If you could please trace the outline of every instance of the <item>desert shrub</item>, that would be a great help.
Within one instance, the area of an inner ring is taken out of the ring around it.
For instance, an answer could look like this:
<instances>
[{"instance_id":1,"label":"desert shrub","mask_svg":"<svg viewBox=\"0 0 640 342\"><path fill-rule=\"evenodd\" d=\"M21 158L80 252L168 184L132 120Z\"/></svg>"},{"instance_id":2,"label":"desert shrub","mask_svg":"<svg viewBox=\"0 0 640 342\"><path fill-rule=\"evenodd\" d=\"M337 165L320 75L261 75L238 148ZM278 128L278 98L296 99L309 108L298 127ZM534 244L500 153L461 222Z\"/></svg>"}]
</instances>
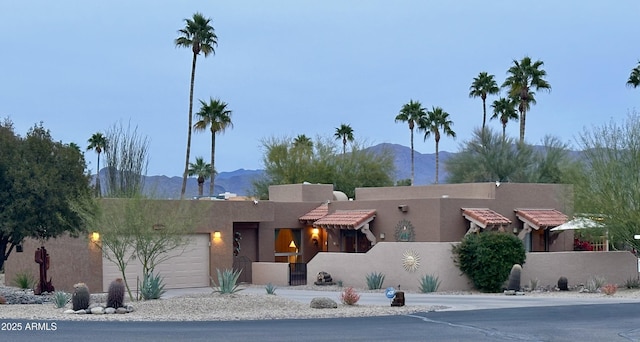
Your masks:
<instances>
[{"instance_id":1,"label":"desert shrub","mask_svg":"<svg viewBox=\"0 0 640 342\"><path fill-rule=\"evenodd\" d=\"M367 285L369 290L380 289L382 289L383 284L385 277L386 276L382 273L377 273L373 272L371 273L366 275L366 279Z\"/></svg>"},{"instance_id":2,"label":"desert shrub","mask_svg":"<svg viewBox=\"0 0 640 342\"><path fill-rule=\"evenodd\" d=\"M33 289L36 283L36 281L34 277L31 273L25 272L21 272L17 273L13 281L13 285L19 288L24 290Z\"/></svg>"},{"instance_id":3,"label":"desert shrub","mask_svg":"<svg viewBox=\"0 0 640 342\"><path fill-rule=\"evenodd\" d=\"M159 274L155 275L152 273L143 275L143 280L142 285L140 288L140 294L143 300L149 300L158 299L167 291L164 289L165 285L163 279Z\"/></svg>"},{"instance_id":4,"label":"desert shrub","mask_svg":"<svg viewBox=\"0 0 640 342\"><path fill-rule=\"evenodd\" d=\"M616 293L617 291L617 285L615 284L606 284L601 287L602 292L606 294L607 295L612 295Z\"/></svg>"},{"instance_id":5,"label":"desert shrub","mask_svg":"<svg viewBox=\"0 0 640 342\"><path fill-rule=\"evenodd\" d=\"M630 277L625 281L624 286L629 289L633 289L640 288L640 279L636 277Z\"/></svg>"},{"instance_id":6,"label":"desert shrub","mask_svg":"<svg viewBox=\"0 0 640 342\"><path fill-rule=\"evenodd\" d=\"M225 269L222 272L218 269L216 269L217 274L218 286L212 277L211 281L213 285L214 292L225 294L231 294L240 291L237 281L242 271L242 270Z\"/></svg>"},{"instance_id":7,"label":"desert shrub","mask_svg":"<svg viewBox=\"0 0 640 342\"><path fill-rule=\"evenodd\" d=\"M420 289L422 293L427 293L436 292L440 284L439 277L438 277L434 275L425 275L421 278L420 285Z\"/></svg>"},{"instance_id":8,"label":"desert shrub","mask_svg":"<svg viewBox=\"0 0 640 342\"><path fill-rule=\"evenodd\" d=\"M56 308L61 308L65 307L67 303L71 300L71 294L63 291L55 291L53 294L52 300Z\"/></svg>"},{"instance_id":9,"label":"desert shrub","mask_svg":"<svg viewBox=\"0 0 640 342\"><path fill-rule=\"evenodd\" d=\"M337 280L337 286L339 287L343 287L343 281L341 280Z\"/></svg>"},{"instance_id":10,"label":"desert shrub","mask_svg":"<svg viewBox=\"0 0 640 342\"><path fill-rule=\"evenodd\" d=\"M530 279L529 284L529 288L530 286L531 291L535 291L538 287L539 281L536 277L535 279Z\"/></svg>"},{"instance_id":11,"label":"desert shrub","mask_svg":"<svg viewBox=\"0 0 640 342\"><path fill-rule=\"evenodd\" d=\"M354 305L359 301L360 297L356 290L351 287L348 287L344 289L345 290L341 293L340 298L341 302L346 305Z\"/></svg>"},{"instance_id":12,"label":"desert shrub","mask_svg":"<svg viewBox=\"0 0 640 342\"><path fill-rule=\"evenodd\" d=\"M266 293L271 295L275 295L275 290L276 292L277 287L271 283L268 283L265 287Z\"/></svg>"},{"instance_id":13,"label":"desert shrub","mask_svg":"<svg viewBox=\"0 0 640 342\"><path fill-rule=\"evenodd\" d=\"M597 292L600 288L606 284L606 279L603 277L599 276L595 276L595 277L590 278L585 285L585 288L590 292Z\"/></svg>"},{"instance_id":14,"label":"desert shrub","mask_svg":"<svg viewBox=\"0 0 640 342\"><path fill-rule=\"evenodd\" d=\"M467 235L460 244L454 245L452 250L454 257L454 261L461 271L469 277L477 289L484 292L497 292L501 291L503 285L509 276L512 265L517 264L523 265L526 257L524 246L522 242L517 237L512 234L495 232L489 232L485 233Z\"/></svg>"}]
</instances>

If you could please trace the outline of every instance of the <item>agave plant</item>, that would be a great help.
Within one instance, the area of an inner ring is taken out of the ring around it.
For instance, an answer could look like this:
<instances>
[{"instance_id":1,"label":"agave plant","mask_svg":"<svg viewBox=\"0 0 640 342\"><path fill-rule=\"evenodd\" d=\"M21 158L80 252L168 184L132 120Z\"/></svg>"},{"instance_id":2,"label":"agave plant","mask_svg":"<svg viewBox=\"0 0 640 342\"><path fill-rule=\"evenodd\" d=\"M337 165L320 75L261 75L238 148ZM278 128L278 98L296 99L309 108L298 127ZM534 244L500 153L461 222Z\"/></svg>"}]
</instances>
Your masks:
<instances>
[{"instance_id":1,"label":"agave plant","mask_svg":"<svg viewBox=\"0 0 640 342\"><path fill-rule=\"evenodd\" d=\"M242 270L225 269L222 271L216 268L217 276L217 285L213 278L210 279L213 285L214 292L224 294L233 294L243 289L238 289L239 285L237 283L237 281L242 271Z\"/></svg>"},{"instance_id":2,"label":"agave plant","mask_svg":"<svg viewBox=\"0 0 640 342\"><path fill-rule=\"evenodd\" d=\"M142 299L147 300L158 299L167 291L164 289L165 285L163 279L159 274L157 275L152 273L144 275L142 285L140 289L140 292Z\"/></svg>"},{"instance_id":3,"label":"agave plant","mask_svg":"<svg viewBox=\"0 0 640 342\"><path fill-rule=\"evenodd\" d=\"M61 308L65 307L67 303L71 300L72 295L69 293L62 291L55 291L53 295L52 300L56 308Z\"/></svg>"}]
</instances>

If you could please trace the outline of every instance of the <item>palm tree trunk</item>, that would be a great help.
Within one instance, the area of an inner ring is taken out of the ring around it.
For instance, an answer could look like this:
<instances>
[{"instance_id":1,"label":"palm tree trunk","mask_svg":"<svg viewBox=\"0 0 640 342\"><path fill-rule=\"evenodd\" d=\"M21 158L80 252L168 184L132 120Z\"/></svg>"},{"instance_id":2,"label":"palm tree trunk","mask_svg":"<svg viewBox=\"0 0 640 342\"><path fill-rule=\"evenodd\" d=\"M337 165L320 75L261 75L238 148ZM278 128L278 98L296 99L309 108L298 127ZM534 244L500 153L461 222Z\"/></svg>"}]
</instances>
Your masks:
<instances>
[{"instance_id":1,"label":"palm tree trunk","mask_svg":"<svg viewBox=\"0 0 640 342\"><path fill-rule=\"evenodd\" d=\"M438 184L439 182L439 140L437 139L435 140L436 144L435 146L436 160L436 167L435 180L435 184Z\"/></svg>"},{"instance_id":2,"label":"palm tree trunk","mask_svg":"<svg viewBox=\"0 0 640 342\"><path fill-rule=\"evenodd\" d=\"M484 136L485 127L486 123L486 97L482 97L483 107L483 114L482 131L482 135Z\"/></svg>"},{"instance_id":3,"label":"palm tree trunk","mask_svg":"<svg viewBox=\"0 0 640 342\"><path fill-rule=\"evenodd\" d=\"M344 136L343 139L343 155L347 154L346 153L346 142L347 144L346 136Z\"/></svg>"},{"instance_id":4,"label":"palm tree trunk","mask_svg":"<svg viewBox=\"0 0 640 342\"><path fill-rule=\"evenodd\" d=\"M98 153L97 167L96 182L96 191L97 197L101 197L101 193L100 174L100 153Z\"/></svg>"},{"instance_id":5,"label":"palm tree trunk","mask_svg":"<svg viewBox=\"0 0 640 342\"><path fill-rule=\"evenodd\" d=\"M188 132L186 154L185 169L184 169L182 186L181 191L181 199L184 199L186 188L188 172L190 155L191 140L192 130L192 119L193 99L193 95L195 74L197 55L196 53L193 54L190 87L189 103L188 118Z\"/></svg>"},{"instance_id":6,"label":"palm tree trunk","mask_svg":"<svg viewBox=\"0 0 640 342\"><path fill-rule=\"evenodd\" d=\"M524 144L525 129L526 111L527 110L523 108L521 111L520 118L520 144Z\"/></svg>"},{"instance_id":7,"label":"palm tree trunk","mask_svg":"<svg viewBox=\"0 0 640 342\"><path fill-rule=\"evenodd\" d=\"M411 131L411 186L415 185L414 184L414 138L413 129L409 130Z\"/></svg>"},{"instance_id":8,"label":"palm tree trunk","mask_svg":"<svg viewBox=\"0 0 640 342\"><path fill-rule=\"evenodd\" d=\"M215 132L212 131L212 135L211 156L211 166L210 185L209 194L212 198L214 195L214 188L215 168Z\"/></svg>"},{"instance_id":9,"label":"palm tree trunk","mask_svg":"<svg viewBox=\"0 0 640 342\"><path fill-rule=\"evenodd\" d=\"M504 143L506 136L506 124L503 124L503 130L502 139Z\"/></svg>"}]
</instances>

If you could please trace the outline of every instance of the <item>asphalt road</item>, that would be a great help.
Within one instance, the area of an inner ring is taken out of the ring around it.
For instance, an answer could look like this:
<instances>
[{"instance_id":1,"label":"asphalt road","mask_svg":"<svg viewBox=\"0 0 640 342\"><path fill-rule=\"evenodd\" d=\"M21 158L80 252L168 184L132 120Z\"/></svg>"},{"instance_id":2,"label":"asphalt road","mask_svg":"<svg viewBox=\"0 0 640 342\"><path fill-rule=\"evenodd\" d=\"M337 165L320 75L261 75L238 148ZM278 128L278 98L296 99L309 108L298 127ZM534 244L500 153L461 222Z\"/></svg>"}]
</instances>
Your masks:
<instances>
[{"instance_id":1,"label":"asphalt road","mask_svg":"<svg viewBox=\"0 0 640 342\"><path fill-rule=\"evenodd\" d=\"M432 312L403 316L329 319L214 322L114 322L50 321L1 320L0 324L0 341L31 341L46 342L69 341L235 341L267 342L274 341L284 342L291 341L460 341L640 341L640 304L635 303L611 304L546 306L475 310ZM23 327L21 331L6 331L1 328L19 324ZM50 330L25 330L26 325L37 328Z\"/></svg>"}]
</instances>

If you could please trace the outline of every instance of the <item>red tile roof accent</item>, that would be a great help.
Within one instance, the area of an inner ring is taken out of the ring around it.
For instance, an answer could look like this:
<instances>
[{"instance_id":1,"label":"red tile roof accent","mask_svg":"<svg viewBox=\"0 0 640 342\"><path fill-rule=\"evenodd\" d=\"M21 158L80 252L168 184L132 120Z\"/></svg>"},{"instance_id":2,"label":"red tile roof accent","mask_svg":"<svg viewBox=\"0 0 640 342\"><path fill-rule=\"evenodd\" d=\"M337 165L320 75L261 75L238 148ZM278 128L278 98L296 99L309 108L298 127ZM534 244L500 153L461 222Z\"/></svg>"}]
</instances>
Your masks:
<instances>
[{"instance_id":1,"label":"red tile roof accent","mask_svg":"<svg viewBox=\"0 0 640 342\"><path fill-rule=\"evenodd\" d=\"M315 221L327 215L328 213L328 206L327 204L323 204L315 208L299 218L299 221Z\"/></svg>"},{"instance_id":2,"label":"red tile roof accent","mask_svg":"<svg viewBox=\"0 0 640 342\"><path fill-rule=\"evenodd\" d=\"M486 227L486 226L499 225L506 225L511 224L512 221L504 216L490 209L486 208L462 208L463 214L477 221Z\"/></svg>"},{"instance_id":3,"label":"red tile roof accent","mask_svg":"<svg viewBox=\"0 0 640 342\"><path fill-rule=\"evenodd\" d=\"M358 229L362 225L372 220L376 214L376 210L370 209L372 210L338 210L321 218L314 223L314 226L323 226L326 228L343 228Z\"/></svg>"},{"instance_id":4,"label":"red tile roof accent","mask_svg":"<svg viewBox=\"0 0 640 342\"><path fill-rule=\"evenodd\" d=\"M516 215L520 218L529 222L535 225L540 228L543 228L559 226L567 221L567 216L561 212L557 210L553 209L515 209Z\"/></svg>"}]
</instances>

